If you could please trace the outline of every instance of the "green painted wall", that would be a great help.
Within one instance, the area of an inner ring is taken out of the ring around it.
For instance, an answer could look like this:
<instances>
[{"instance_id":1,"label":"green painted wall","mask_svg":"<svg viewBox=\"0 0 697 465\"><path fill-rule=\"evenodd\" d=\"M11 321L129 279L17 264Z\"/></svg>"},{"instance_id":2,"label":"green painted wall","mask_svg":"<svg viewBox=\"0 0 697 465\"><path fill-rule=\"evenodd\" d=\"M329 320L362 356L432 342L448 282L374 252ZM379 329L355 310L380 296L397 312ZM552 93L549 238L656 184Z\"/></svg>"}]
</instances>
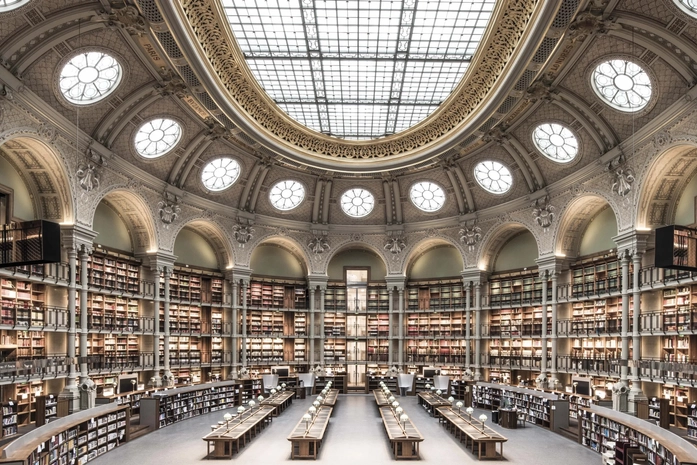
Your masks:
<instances>
[{"instance_id":1,"label":"green painted wall","mask_svg":"<svg viewBox=\"0 0 697 465\"><path fill-rule=\"evenodd\" d=\"M0 156L0 183L14 190L13 208L13 216L22 220L31 220L36 219L30 195L30 193L19 174L8 161Z\"/></svg>"},{"instance_id":2,"label":"green painted wall","mask_svg":"<svg viewBox=\"0 0 697 465\"><path fill-rule=\"evenodd\" d=\"M409 272L409 279L423 279L447 277L459 276L464 267L462 257L456 248L451 246L441 246L429 250L415 260Z\"/></svg>"},{"instance_id":3,"label":"green painted wall","mask_svg":"<svg viewBox=\"0 0 697 465\"><path fill-rule=\"evenodd\" d=\"M683 225L690 225L694 224L696 220L695 215L695 197L697 197L697 176L693 176L683 192L678 202L676 212L674 224Z\"/></svg>"},{"instance_id":4,"label":"green painted wall","mask_svg":"<svg viewBox=\"0 0 697 465\"><path fill-rule=\"evenodd\" d=\"M535 261L538 257L538 248L534 236L528 230L511 238L502 248L499 252L496 258L493 270L497 272L508 270L535 267L536 265Z\"/></svg>"},{"instance_id":5,"label":"green painted wall","mask_svg":"<svg viewBox=\"0 0 697 465\"><path fill-rule=\"evenodd\" d=\"M293 278L305 278L306 274L304 266L295 256L285 249L273 244L262 244L253 251L251 256L250 265L255 275L266 276L275 276Z\"/></svg>"},{"instance_id":6,"label":"green painted wall","mask_svg":"<svg viewBox=\"0 0 697 465\"><path fill-rule=\"evenodd\" d=\"M615 248L617 246L611 238L617 235L617 224L615 214L609 206L594 217L587 227L582 237L579 252L579 256L584 256Z\"/></svg>"},{"instance_id":7,"label":"green painted wall","mask_svg":"<svg viewBox=\"0 0 697 465\"><path fill-rule=\"evenodd\" d=\"M192 230L184 228L179 233L176 239L173 254L177 257L176 262L205 268L218 269L219 267L216 255L213 249L203 236Z\"/></svg>"},{"instance_id":8,"label":"green painted wall","mask_svg":"<svg viewBox=\"0 0 697 465\"><path fill-rule=\"evenodd\" d=\"M381 259L373 253L365 250L355 249L341 252L333 257L328 266L328 273L329 279L344 280L344 266L349 266L370 267L370 277L371 281L381 281L385 279L386 271L385 265Z\"/></svg>"},{"instance_id":9,"label":"green painted wall","mask_svg":"<svg viewBox=\"0 0 697 465\"><path fill-rule=\"evenodd\" d=\"M97 207L93 221L93 230L100 234L94 239L94 243L128 252L132 251L132 242L127 227L123 221L114 210L102 201Z\"/></svg>"}]
</instances>

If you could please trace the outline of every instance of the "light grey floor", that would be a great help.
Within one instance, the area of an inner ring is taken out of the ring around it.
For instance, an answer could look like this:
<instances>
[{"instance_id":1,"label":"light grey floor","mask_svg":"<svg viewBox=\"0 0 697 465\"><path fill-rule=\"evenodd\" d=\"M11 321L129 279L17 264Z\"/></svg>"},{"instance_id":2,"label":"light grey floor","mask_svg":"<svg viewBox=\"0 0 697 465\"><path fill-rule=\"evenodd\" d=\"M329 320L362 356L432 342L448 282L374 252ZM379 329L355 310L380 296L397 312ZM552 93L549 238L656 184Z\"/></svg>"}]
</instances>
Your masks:
<instances>
[{"instance_id":1,"label":"light grey floor","mask_svg":"<svg viewBox=\"0 0 697 465\"><path fill-rule=\"evenodd\" d=\"M317 462L338 465L368 465L393 461L386 435L373 397L373 395L340 395ZM97 465L130 465L159 464L176 465L203 462L207 445L201 438L210 431L210 425L222 419L223 411L184 421L149 434L117 448L90 463ZM512 464L539 465L584 465L601 462L598 454L564 437L534 426L513 430L502 429L488 422L493 427L500 430L509 440L504 446L505 461ZM234 463L245 465L262 465L290 462L290 443L285 439L314 399L295 400L288 409L238 454L233 457ZM475 457L422 408L418 406L415 397L404 397L398 399L425 439L421 444L421 463L441 465L445 463L476 463ZM483 412L490 416L492 412Z\"/></svg>"}]
</instances>

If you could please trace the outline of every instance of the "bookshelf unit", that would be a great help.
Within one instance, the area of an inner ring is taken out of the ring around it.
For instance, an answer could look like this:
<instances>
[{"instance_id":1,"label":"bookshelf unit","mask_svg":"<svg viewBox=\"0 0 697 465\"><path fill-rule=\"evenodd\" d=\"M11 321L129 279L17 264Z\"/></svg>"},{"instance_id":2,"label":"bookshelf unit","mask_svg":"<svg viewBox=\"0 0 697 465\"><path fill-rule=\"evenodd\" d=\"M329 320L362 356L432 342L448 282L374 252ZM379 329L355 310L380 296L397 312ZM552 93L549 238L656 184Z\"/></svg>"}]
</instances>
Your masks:
<instances>
[{"instance_id":1,"label":"bookshelf unit","mask_svg":"<svg viewBox=\"0 0 697 465\"><path fill-rule=\"evenodd\" d=\"M648 398L648 405L647 419L657 425L665 429L670 429L670 412L671 408L669 399L657 397Z\"/></svg>"},{"instance_id":2,"label":"bookshelf unit","mask_svg":"<svg viewBox=\"0 0 697 465\"><path fill-rule=\"evenodd\" d=\"M366 377L366 393L372 393L376 389L380 389L380 383L383 382L395 396L399 395L398 376L384 376L373 374L368 374Z\"/></svg>"},{"instance_id":3,"label":"bookshelf unit","mask_svg":"<svg viewBox=\"0 0 697 465\"><path fill-rule=\"evenodd\" d=\"M542 301L542 281L535 269L529 270L498 274L491 277L489 281L489 287L488 304L493 307L508 307L528 305ZM547 291L547 299L551 300L551 284Z\"/></svg>"},{"instance_id":4,"label":"bookshelf unit","mask_svg":"<svg viewBox=\"0 0 697 465\"><path fill-rule=\"evenodd\" d=\"M112 251L94 251L89 257L87 265L88 267L88 283L91 288L105 290L126 292L132 294L138 294L141 292L140 287L140 263L132 258ZM78 266L77 276L80 277L79 266Z\"/></svg>"},{"instance_id":5,"label":"bookshelf unit","mask_svg":"<svg viewBox=\"0 0 697 465\"><path fill-rule=\"evenodd\" d=\"M669 464L678 465L697 464L697 456L694 452L694 446L678 436L656 425L629 415L603 407L594 405L581 410L579 434L579 443L601 454L609 450L614 450L614 446L617 441L626 440L636 444L647 457L650 464L657 465Z\"/></svg>"},{"instance_id":6,"label":"bookshelf unit","mask_svg":"<svg viewBox=\"0 0 697 465\"><path fill-rule=\"evenodd\" d=\"M44 358L46 356L45 345L45 336L43 331L16 331L16 339L17 347L16 351L18 360L24 360Z\"/></svg>"},{"instance_id":7,"label":"bookshelf unit","mask_svg":"<svg viewBox=\"0 0 697 465\"><path fill-rule=\"evenodd\" d=\"M579 298L618 292L620 287L621 279L621 267L618 259L615 254L604 254L579 261L571 265L572 290L571 292L573 297Z\"/></svg>"},{"instance_id":8,"label":"bookshelf unit","mask_svg":"<svg viewBox=\"0 0 697 465\"><path fill-rule=\"evenodd\" d=\"M202 307L198 304L169 303L170 317L169 324L170 334L201 334L202 330ZM160 304L160 331L164 333L164 303Z\"/></svg>"},{"instance_id":9,"label":"bookshelf unit","mask_svg":"<svg viewBox=\"0 0 697 465\"><path fill-rule=\"evenodd\" d=\"M307 309L308 300L307 295L306 283L301 281L296 282L288 281L264 281L253 279L250 283L247 298L247 304L250 309Z\"/></svg>"},{"instance_id":10,"label":"bookshelf unit","mask_svg":"<svg viewBox=\"0 0 697 465\"><path fill-rule=\"evenodd\" d=\"M200 365L202 360L201 353L201 349L202 345L200 337L188 336L170 336L169 347L170 364L173 366L191 366ZM159 341L159 353L161 365L164 365L164 338Z\"/></svg>"},{"instance_id":11,"label":"bookshelf unit","mask_svg":"<svg viewBox=\"0 0 697 465\"><path fill-rule=\"evenodd\" d=\"M130 439L130 415L127 407L114 404L109 404L78 412L36 428L5 446L3 454L4 459L12 463L20 463L54 465L75 463L82 465L112 450Z\"/></svg>"},{"instance_id":12,"label":"bookshelf unit","mask_svg":"<svg viewBox=\"0 0 697 465\"><path fill-rule=\"evenodd\" d=\"M234 407L240 404L241 385L236 381L227 381L223 382L209 383L155 392L149 397L140 398L140 424L148 426L153 430L168 426L177 422L211 412Z\"/></svg>"},{"instance_id":13,"label":"bookshelf unit","mask_svg":"<svg viewBox=\"0 0 697 465\"><path fill-rule=\"evenodd\" d=\"M687 436L693 439L697 439L697 404L693 403L689 407L688 411L687 426Z\"/></svg>"},{"instance_id":14,"label":"bookshelf unit","mask_svg":"<svg viewBox=\"0 0 697 465\"><path fill-rule=\"evenodd\" d=\"M682 386L668 385L664 385L660 397L669 402L668 411L670 425L680 429L687 429L690 405L696 401L695 389Z\"/></svg>"},{"instance_id":15,"label":"bookshelf unit","mask_svg":"<svg viewBox=\"0 0 697 465\"><path fill-rule=\"evenodd\" d=\"M436 311L446 311L456 309L463 309L465 306L465 296L461 279L450 279L452 280L434 281L427 281L411 282L407 284L406 295L406 311L421 311L425 310Z\"/></svg>"},{"instance_id":16,"label":"bookshelf unit","mask_svg":"<svg viewBox=\"0 0 697 465\"><path fill-rule=\"evenodd\" d=\"M687 363L697 358L697 337L686 335L665 335L663 339L662 349L663 353L663 360L669 362Z\"/></svg>"},{"instance_id":17,"label":"bookshelf unit","mask_svg":"<svg viewBox=\"0 0 697 465\"><path fill-rule=\"evenodd\" d=\"M692 285L668 289L663 289L662 294L663 324L661 329L666 332L682 332L691 331L694 323L691 318L692 314L692 307L697 301L697 286Z\"/></svg>"},{"instance_id":18,"label":"bookshelf unit","mask_svg":"<svg viewBox=\"0 0 697 465\"><path fill-rule=\"evenodd\" d=\"M346 314L338 312L325 312L324 317L324 336L328 338L337 337L346 337Z\"/></svg>"},{"instance_id":19,"label":"bookshelf unit","mask_svg":"<svg viewBox=\"0 0 697 465\"><path fill-rule=\"evenodd\" d=\"M17 406L14 401L10 401L2 404L2 434L0 437L3 438L12 436L18 433L17 414Z\"/></svg>"},{"instance_id":20,"label":"bookshelf unit","mask_svg":"<svg viewBox=\"0 0 697 465\"><path fill-rule=\"evenodd\" d=\"M46 286L40 283L4 278L0 279L0 297L1 301L0 318L0 324L5 325L22 328L38 327L42 328L45 326Z\"/></svg>"},{"instance_id":21,"label":"bookshelf unit","mask_svg":"<svg viewBox=\"0 0 697 465\"><path fill-rule=\"evenodd\" d=\"M339 391L340 394L346 394L347 390L346 375L333 375L331 376L327 375L325 376L320 376L316 377L314 385L314 394L318 394L323 390L329 380L333 382L331 388Z\"/></svg>"},{"instance_id":22,"label":"bookshelf unit","mask_svg":"<svg viewBox=\"0 0 697 465\"><path fill-rule=\"evenodd\" d=\"M343 285L339 286L330 284L325 291L325 312L345 312L347 308L346 289ZM325 324L326 326L326 319Z\"/></svg>"},{"instance_id":23,"label":"bookshelf unit","mask_svg":"<svg viewBox=\"0 0 697 465\"><path fill-rule=\"evenodd\" d=\"M90 292L87 299L88 327L91 330L126 331L131 332L138 331L142 331L139 313L139 300L135 298L109 294L103 294ZM79 294L76 297L76 304L79 314L79 307L80 301Z\"/></svg>"}]
</instances>

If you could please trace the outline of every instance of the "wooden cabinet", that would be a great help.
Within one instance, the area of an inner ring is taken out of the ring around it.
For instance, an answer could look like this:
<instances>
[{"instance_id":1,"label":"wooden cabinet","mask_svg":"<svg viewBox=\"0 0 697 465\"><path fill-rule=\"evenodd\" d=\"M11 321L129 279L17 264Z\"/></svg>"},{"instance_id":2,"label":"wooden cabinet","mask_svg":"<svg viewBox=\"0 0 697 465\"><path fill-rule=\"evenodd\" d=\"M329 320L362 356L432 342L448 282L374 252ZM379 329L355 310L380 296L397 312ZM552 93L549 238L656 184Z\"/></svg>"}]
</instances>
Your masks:
<instances>
[{"instance_id":1,"label":"wooden cabinet","mask_svg":"<svg viewBox=\"0 0 697 465\"><path fill-rule=\"evenodd\" d=\"M95 252L90 255L87 265L88 267L88 282L90 287L95 289L114 290L136 294L141 294L140 283L140 263L132 258L113 252ZM80 276L79 268L77 276Z\"/></svg>"}]
</instances>

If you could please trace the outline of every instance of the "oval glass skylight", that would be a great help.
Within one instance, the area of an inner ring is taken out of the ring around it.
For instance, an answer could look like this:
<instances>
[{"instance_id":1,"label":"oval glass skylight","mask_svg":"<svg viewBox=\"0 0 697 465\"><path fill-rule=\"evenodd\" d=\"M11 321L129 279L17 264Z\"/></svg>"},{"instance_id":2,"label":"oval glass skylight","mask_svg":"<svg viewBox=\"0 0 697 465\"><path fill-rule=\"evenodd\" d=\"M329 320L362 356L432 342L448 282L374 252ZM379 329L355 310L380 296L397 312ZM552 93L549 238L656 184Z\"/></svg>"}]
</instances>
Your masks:
<instances>
[{"instance_id":1,"label":"oval glass skylight","mask_svg":"<svg viewBox=\"0 0 697 465\"><path fill-rule=\"evenodd\" d=\"M500 194L507 192L510 188L512 184L512 175L509 169L497 161L485 161L478 163L475 167L474 172L475 178L481 187L491 193Z\"/></svg>"},{"instance_id":2,"label":"oval glass skylight","mask_svg":"<svg viewBox=\"0 0 697 465\"><path fill-rule=\"evenodd\" d=\"M697 0L673 0L679 8L689 15L697 18Z\"/></svg>"},{"instance_id":3,"label":"oval glass skylight","mask_svg":"<svg viewBox=\"0 0 697 465\"><path fill-rule=\"evenodd\" d=\"M122 68L116 59L106 53L94 51L77 54L65 65L61 71L59 79L59 85L61 92L66 99L73 104L84 105L100 101L114 91L122 78Z\"/></svg>"},{"instance_id":4,"label":"oval glass skylight","mask_svg":"<svg viewBox=\"0 0 697 465\"><path fill-rule=\"evenodd\" d=\"M137 152L142 156L146 158L156 158L162 156L171 150L179 141L181 137L181 127L176 121L166 118L158 118L147 122L141 126L135 137L135 147Z\"/></svg>"},{"instance_id":5,"label":"oval glass skylight","mask_svg":"<svg viewBox=\"0 0 697 465\"><path fill-rule=\"evenodd\" d=\"M301 183L291 180L284 180L274 185L270 192L269 197L273 206L279 210L286 211L290 210L298 206L303 200L305 196L305 188Z\"/></svg>"},{"instance_id":6,"label":"oval glass skylight","mask_svg":"<svg viewBox=\"0 0 697 465\"><path fill-rule=\"evenodd\" d=\"M22 6L31 0L0 0L0 13L14 10Z\"/></svg>"},{"instance_id":7,"label":"oval glass skylight","mask_svg":"<svg viewBox=\"0 0 697 465\"><path fill-rule=\"evenodd\" d=\"M202 182L207 189L211 191L221 191L226 189L232 185L237 179L240 173L240 164L235 160L227 157L223 157L211 161L203 168L201 176Z\"/></svg>"},{"instance_id":8,"label":"oval glass skylight","mask_svg":"<svg viewBox=\"0 0 697 465\"><path fill-rule=\"evenodd\" d=\"M222 0L224 14L253 74L270 97L293 119L313 130L343 139L373 139L397 133L415 125L434 111L450 94L462 78L485 33L495 6L496 0L435 0L423 2L382 0L342 2L315 1L273 2Z\"/></svg>"},{"instance_id":9,"label":"oval glass skylight","mask_svg":"<svg viewBox=\"0 0 697 465\"><path fill-rule=\"evenodd\" d=\"M433 212L439 210L443 205L445 201L445 194L442 188L436 184L428 181L424 181L413 184L410 190L410 198L413 204L418 208L426 212Z\"/></svg>"},{"instance_id":10,"label":"oval glass skylight","mask_svg":"<svg viewBox=\"0 0 697 465\"><path fill-rule=\"evenodd\" d=\"M578 152L578 142L574 134L565 126L555 123L545 123L536 127L533 133L533 140L537 148L543 155L552 160L561 163L566 163L572 161L576 156Z\"/></svg>"},{"instance_id":11,"label":"oval glass skylight","mask_svg":"<svg viewBox=\"0 0 697 465\"><path fill-rule=\"evenodd\" d=\"M342 210L349 216L358 218L366 216L373 210L375 203L374 195L362 188L352 188L343 193L340 200Z\"/></svg>"},{"instance_id":12,"label":"oval glass skylight","mask_svg":"<svg viewBox=\"0 0 697 465\"><path fill-rule=\"evenodd\" d=\"M644 108L649 102L652 92L651 82L647 73L638 65L630 61L619 59L614 59L600 64L594 71L592 77L592 86L596 93L605 103L618 110L628 112L638 111Z\"/></svg>"}]
</instances>

